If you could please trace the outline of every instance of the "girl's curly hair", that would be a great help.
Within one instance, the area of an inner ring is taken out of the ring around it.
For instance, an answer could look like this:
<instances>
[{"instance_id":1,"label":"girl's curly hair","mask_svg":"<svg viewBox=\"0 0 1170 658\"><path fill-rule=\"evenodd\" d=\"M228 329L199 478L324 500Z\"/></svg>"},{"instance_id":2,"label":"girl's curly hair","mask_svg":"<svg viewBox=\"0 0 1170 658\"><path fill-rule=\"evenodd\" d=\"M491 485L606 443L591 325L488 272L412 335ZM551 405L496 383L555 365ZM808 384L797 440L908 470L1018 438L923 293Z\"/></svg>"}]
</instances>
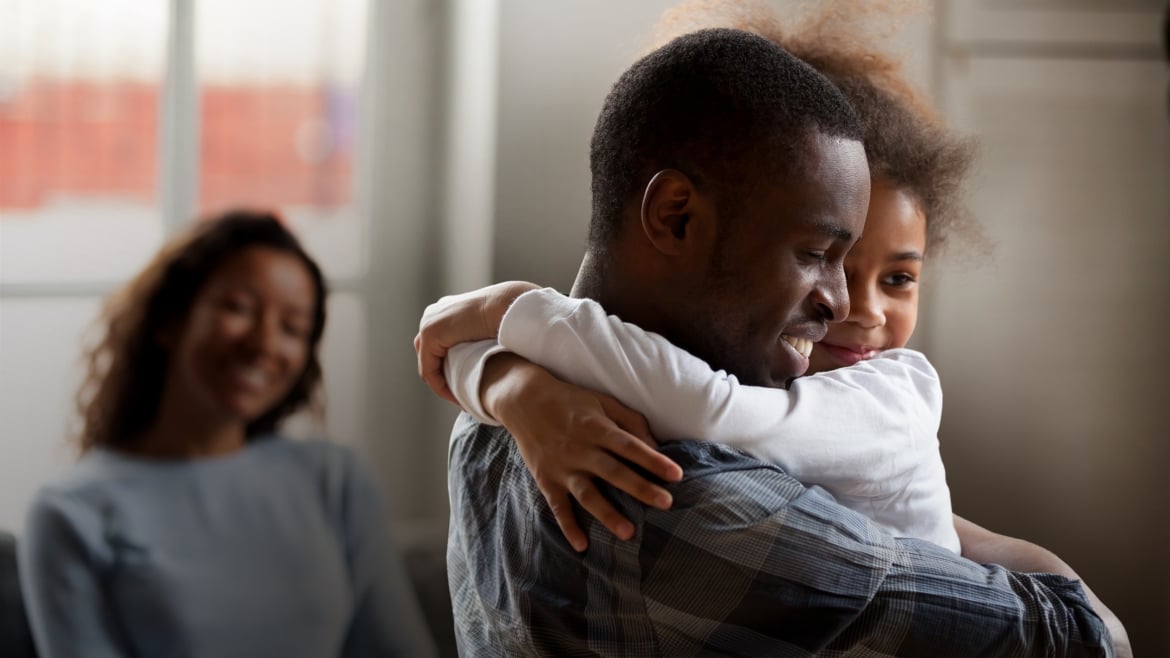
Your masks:
<instances>
[{"instance_id":1,"label":"girl's curly hair","mask_svg":"<svg viewBox=\"0 0 1170 658\"><path fill-rule=\"evenodd\" d=\"M769 39L820 71L843 91L862 120L865 148L872 176L884 178L916 199L927 220L927 249L936 250L956 234L976 244L984 241L962 199L962 185L974 158L974 141L953 134L926 100L905 79L901 57L876 47L894 34L899 19L918 9L919 2L888 0L825 0L796 13L791 21L782 22L768 6L756 0L694 0L667 11L653 31L654 48L690 31L713 27L727 27L749 31Z\"/></svg>"},{"instance_id":2,"label":"girl's curly hair","mask_svg":"<svg viewBox=\"0 0 1170 658\"><path fill-rule=\"evenodd\" d=\"M130 448L156 418L170 359L159 338L169 327L183 326L202 287L229 257L253 246L278 249L294 255L306 266L316 294L306 367L287 397L246 427L246 437L250 440L270 434L285 417L316 401L322 375L316 350L325 326L326 287L320 269L275 213L237 210L197 222L192 229L163 247L146 268L123 288L107 299L97 325L104 332L84 360L87 371L76 400L82 424L79 440L82 453L96 446Z\"/></svg>"}]
</instances>

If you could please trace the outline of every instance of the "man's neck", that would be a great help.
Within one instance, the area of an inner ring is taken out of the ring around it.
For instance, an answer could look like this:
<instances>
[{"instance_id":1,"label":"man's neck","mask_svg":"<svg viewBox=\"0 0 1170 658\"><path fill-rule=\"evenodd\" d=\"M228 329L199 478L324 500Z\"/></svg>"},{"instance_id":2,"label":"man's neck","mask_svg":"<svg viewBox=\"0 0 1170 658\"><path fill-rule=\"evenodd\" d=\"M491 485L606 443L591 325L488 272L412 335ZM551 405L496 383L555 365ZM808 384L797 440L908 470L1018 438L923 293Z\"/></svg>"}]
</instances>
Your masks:
<instances>
[{"instance_id":1,"label":"man's neck","mask_svg":"<svg viewBox=\"0 0 1170 658\"><path fill-rule=\"evenodd\" d=\"M586 298L598 302L608 314L619 316L622 321L637 325L644 330L659 333L671 339L670 325L659 311L660 305L664 300L662 295L652 290L653 286L647 284L648 276L644 273L628 272L621 262L637 262L636 258L623 261L611 254L607 256L587 252L580 267L570 294L573 298Z\"/></svg>"}]
</instances>

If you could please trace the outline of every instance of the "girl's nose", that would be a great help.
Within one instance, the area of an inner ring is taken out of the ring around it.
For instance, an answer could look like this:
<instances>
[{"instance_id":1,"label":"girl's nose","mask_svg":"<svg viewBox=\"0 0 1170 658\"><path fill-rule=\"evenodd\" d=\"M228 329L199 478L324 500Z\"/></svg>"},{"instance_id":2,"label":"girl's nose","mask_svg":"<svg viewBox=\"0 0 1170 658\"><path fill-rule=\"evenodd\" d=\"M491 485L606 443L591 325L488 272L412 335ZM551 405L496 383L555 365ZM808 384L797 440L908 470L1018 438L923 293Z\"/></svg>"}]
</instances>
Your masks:
<instances>
[{"instance_id":1,"label":"girl's nose","mask_svg":"<svg viewBox=\"0 0 1170 658\"><path fill-rule=\"evenodd\" d=\"M885 322L885 317L880 294L873 285L863 284L859 285L850 285L850 311L847 320L868 329L884 326Z\"/></svg>"}]
</instances>

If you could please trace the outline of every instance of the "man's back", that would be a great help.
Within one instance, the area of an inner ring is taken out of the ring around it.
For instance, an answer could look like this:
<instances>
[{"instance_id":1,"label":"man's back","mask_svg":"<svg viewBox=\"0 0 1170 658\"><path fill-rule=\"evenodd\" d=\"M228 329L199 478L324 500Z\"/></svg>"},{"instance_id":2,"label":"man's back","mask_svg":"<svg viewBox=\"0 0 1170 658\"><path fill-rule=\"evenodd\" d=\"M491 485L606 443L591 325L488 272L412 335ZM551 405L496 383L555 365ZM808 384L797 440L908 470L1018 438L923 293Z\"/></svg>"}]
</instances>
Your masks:
<instances>
[{"instance_id":1,"label":"man's back","mask_svg":"<svg viewBox=\"0 0 1170 658\"><path fill-rule=\"evenodd\" d=\"M645 508L618 492L610 498L638 529L632 541L619 541L591 519L583 519L590 533L590 549L579 555L568 544L505 429L479 425L464 413L453 429L449 468L452 517L447 555L460 653L468 656L515 655L689 656L694 655L789 656L1110 655L1108 637L1077 584L1055 576L1030 577L973 564L927 542L891 539L862 516L840 506L819 489L808 489L778 469L721 445L703 442L669 443L662 450L684 468L685 480L670 487L675 503L669 512Z\"/></svg>"}]
</instances>

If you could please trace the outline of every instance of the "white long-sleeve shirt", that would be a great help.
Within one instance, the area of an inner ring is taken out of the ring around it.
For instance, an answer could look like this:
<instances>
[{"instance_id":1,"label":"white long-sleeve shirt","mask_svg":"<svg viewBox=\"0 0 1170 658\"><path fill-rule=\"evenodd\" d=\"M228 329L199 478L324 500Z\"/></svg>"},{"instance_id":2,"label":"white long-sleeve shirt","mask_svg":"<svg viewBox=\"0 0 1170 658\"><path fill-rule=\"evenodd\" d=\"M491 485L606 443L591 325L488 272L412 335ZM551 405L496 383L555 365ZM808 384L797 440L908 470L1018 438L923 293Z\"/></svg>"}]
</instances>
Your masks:
<instances>
[{"instance_id":1,"label":"white long-sleeve shirt","mask_svg":"<svg viewBox=\"0 0 1170 658\"><path fill-rule=\"evenodd\" d=\"M778 465L803 483L823 487L844 505L868 516L898 536L922 538L959 553L960 545L953 524L950 497L937 439L943 397L937 373L921 353L906 349L889 350L856 365L796 379L788 389L740 385L735 376L718 370L658 335L609 315L594 301L568 298L548 288L522 294L507 311L500 326L498 340L456 345L446 359L446 378L458 402L480 422L498 425L483 409L478 393L484 362L498 351L510 351L544 367L568 382L610 394L644 415L655 437L661 440L703 439L729 444Z\"/></svg>"}]
</instances>

